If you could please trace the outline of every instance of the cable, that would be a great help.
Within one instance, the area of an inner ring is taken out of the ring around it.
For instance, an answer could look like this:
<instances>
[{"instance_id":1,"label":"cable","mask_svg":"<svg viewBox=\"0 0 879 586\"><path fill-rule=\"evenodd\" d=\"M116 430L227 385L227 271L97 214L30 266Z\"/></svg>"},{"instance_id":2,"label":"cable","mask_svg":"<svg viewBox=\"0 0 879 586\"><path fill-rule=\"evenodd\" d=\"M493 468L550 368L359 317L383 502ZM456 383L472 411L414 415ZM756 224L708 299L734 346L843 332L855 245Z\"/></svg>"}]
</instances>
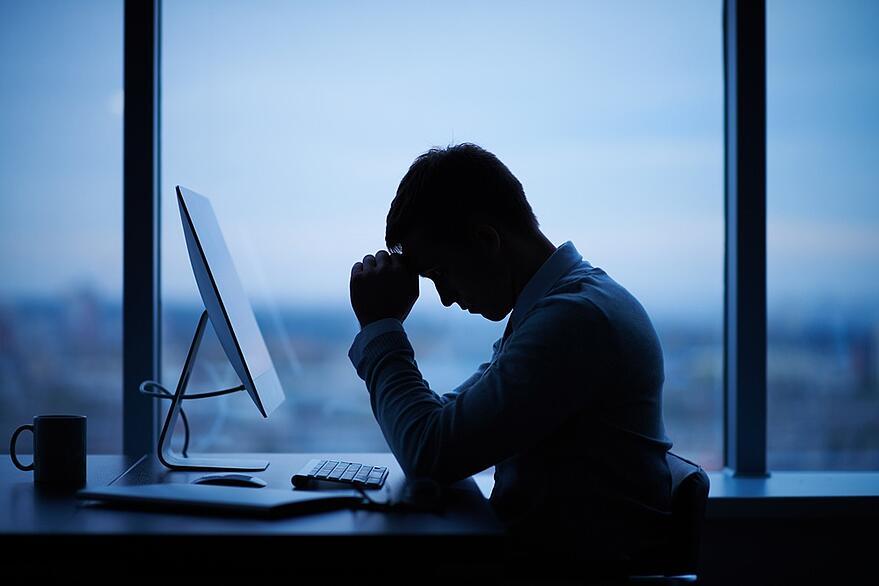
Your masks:
<instances>
[{"instance_id":1,"label":"cable","mask_svg":"<svg viewBox=\"0 0 879 586\"><path fill-rule=\"evenodd\" d=\"M244 385L238 385L238 386L216 391L198 393L194 394L187 394L183 396L183 400L198 399L219 396L230 394L245 390Z\"/></svg>"},{"instance_id":2,"label":"cable","mask_svg":"<svg viewBox=\"0 0 879 586\"><path fill-rule=\"evenodd\" d=\"M141 383L139 389L141 393L161 398L173 398L173 393L161 384L155 381L148 380ZM198 399L225 395L245 390L243 383L236 386L214 391L190 394L186 394L181 398L184 400ZM149 387L155 387L159 389L160 393L156 393L146 390Z\"/></svg>"},{"instance_id":3,"label":"cable","mask_svg":"<svg viewBox=\"0 0 879 586\"><path fill-rule=\"evenodd\" d=\"M161 399L173 399L173 394L162 385L154 381L143 381L139 387L139 392L146 395ZM181 452L183 457L188 457L188 450L190 438L190 428L187 416L181 405L180 413L184 428L184 440ZM146 390L149 386L159 389L159 393Z\"/></svg>"},{"instance_id":4,"label":"cable","mask_svg":"<svg viewBox=\"0 0 879 586\"><path fill-rule=\"evenodd\" d=\"M173 394L161 384L154 381L147 380L142 382L139 386L139 393L161 399L173 399ZM188 451L190 435L190 429L188 419L181 405L180 413L184 428L184 441L181 453L183 457L188 457ZM159 389L159 393L146 390L149 386Z\"/></svg>"},{"instance_id":5,"label":"cable","mask_svg":"<svg viewBox=\"0 0 879 586\"><path fill-rule=\"evenodd\" d=\"M142 394L160 399L172 400L175 396L165 387L156 381L148 380L142 382L139 386L138 390ZM226 395L245 390L244 384L233 387L214 391L190 394L184 394L182 398L184 400L205 398ZM181 404L179 411L184 427L184 441L181 453L183 457L188 457L188 449L190 441L190 428L188 418ZM148 390L149 388L156 388L159 392Z\"/></svg>"},{"instance_id":6,"label":"cable","mask_svg":"<svg viewBox=\"0 0 879 586\"><path fill-rule=\"evenodd\" d=\"M389 511L394 510L395 506L389 499L387 502L380 502L373 499L367 494L364 488L358 485L354 485L353 488L358 491L366 502L366 504L360 507L366 510Z\"/></svg>"}]
</instances>

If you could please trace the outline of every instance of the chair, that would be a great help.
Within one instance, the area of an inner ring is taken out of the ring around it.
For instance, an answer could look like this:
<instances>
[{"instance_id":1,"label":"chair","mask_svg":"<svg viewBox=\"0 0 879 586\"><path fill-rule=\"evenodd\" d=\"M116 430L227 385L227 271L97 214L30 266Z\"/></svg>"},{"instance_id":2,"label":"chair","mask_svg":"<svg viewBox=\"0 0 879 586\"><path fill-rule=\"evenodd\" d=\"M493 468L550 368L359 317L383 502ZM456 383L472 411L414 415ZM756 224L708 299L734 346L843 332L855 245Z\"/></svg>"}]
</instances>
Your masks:
<instances>
[{"instance_id":1,"label":"chair","mask_svg":"<svg viewBox=\"0 0 879 586\"><path fill-rule=\"evenodd\" d=\"M665 584L691 583L696 581L702 528L710 485L709 477L700 466L668 451L666 457L672 479L671 528L670 543L660 562L661 575L639 576L630 576L629 581L634 583Z\"/></svg>"}]
</instances>

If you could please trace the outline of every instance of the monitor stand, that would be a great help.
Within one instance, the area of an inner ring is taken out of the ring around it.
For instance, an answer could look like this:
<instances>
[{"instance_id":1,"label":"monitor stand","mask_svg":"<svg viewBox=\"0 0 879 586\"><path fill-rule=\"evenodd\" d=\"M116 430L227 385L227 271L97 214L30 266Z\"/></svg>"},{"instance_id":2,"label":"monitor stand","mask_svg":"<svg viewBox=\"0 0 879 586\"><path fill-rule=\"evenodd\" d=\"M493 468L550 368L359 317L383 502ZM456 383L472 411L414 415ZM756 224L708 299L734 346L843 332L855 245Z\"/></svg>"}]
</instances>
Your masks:
<instances>
[{"instance_id":1,"label":"monitor stand","mask_svg":"<svg viewBox=\"0 0 879 586\"><path fill-rule=\"evenodd\" d=\"M174 394L166 417L161 432L158 445L158 457L162 464L171 470L208 471L218 470L227 471L262 471L268 467L269 462L264 460L233 459L184 456L174 453L171 447L171 436L175 427L196 356L208 321L208 312L204 310L201 315Z\"/></svg>"}]
</instances>

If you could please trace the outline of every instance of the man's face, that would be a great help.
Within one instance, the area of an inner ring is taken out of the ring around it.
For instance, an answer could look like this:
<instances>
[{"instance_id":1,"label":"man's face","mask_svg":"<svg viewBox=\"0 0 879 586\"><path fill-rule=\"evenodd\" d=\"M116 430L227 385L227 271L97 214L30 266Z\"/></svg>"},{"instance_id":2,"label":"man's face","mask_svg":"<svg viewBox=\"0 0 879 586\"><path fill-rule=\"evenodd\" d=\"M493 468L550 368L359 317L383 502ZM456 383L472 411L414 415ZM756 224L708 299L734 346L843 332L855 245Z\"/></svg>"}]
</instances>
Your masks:
<instances>
[{"instance_id":1,"label":"man's face","mask_svg":"<svg viewBox=\"0 0 879 586\"><path fill-rule=\"evenodd\" d=\"M444 306L449 307L455 303L468 312L481 315L492 321L500 321L511 311L514 301L508 268L499 254L493 253L476 238L465 238L458 242L449 242L415 234L406 238L402 244L404 261L414 271L433 282Z\"/></svg>"}]
</instances>

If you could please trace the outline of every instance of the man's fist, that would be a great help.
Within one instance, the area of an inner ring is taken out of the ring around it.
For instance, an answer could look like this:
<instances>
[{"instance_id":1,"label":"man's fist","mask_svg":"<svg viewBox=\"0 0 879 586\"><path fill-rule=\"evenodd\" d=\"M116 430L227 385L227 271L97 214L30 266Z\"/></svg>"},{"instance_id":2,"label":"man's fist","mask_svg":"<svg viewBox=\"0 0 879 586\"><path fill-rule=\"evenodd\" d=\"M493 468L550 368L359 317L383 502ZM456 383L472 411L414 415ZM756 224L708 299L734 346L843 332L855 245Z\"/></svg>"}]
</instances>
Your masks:
<instances>
[{"instance_id":1,"label":"man's fist","mask_svg":"<svg viewBox=\"0 0 879 586\"><path fill-rule=\"evenodd\" d=\"M419 286L418 275L405 267L400 254L390 254L385 251L380 251L373 255L366 255L362 262L355 263L351 269L350 290L352 308L362 328L375 321L386 318L394 318L404 322L419 295Z\"/></svg>"}]
</instances>

